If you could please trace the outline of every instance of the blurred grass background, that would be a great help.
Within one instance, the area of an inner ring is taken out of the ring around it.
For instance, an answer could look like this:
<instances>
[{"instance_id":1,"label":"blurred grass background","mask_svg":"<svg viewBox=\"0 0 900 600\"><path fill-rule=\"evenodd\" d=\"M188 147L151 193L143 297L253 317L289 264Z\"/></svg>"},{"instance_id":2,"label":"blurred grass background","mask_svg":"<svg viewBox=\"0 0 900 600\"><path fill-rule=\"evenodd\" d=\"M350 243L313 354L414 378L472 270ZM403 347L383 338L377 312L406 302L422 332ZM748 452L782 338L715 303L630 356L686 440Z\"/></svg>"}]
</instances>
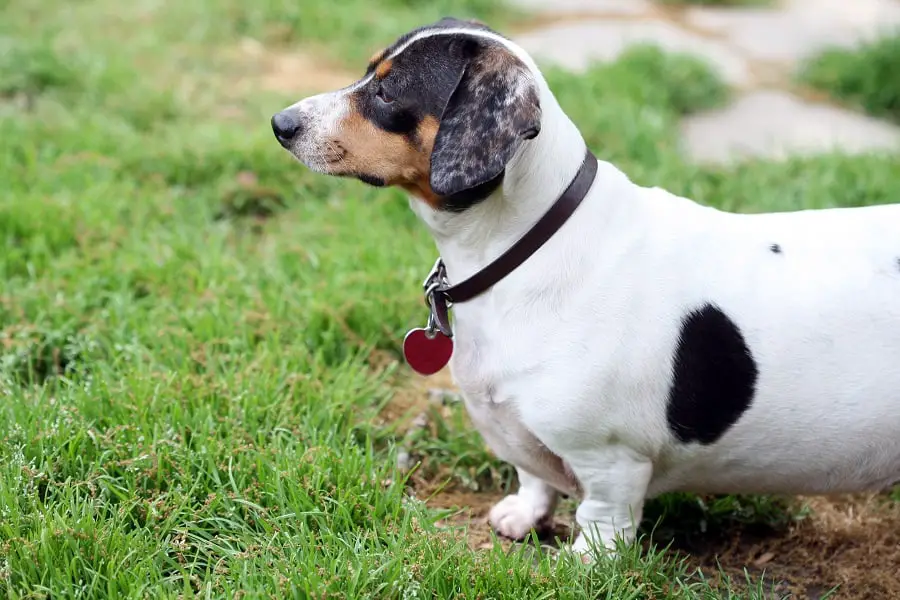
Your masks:
<instances>
[{"instance_id":1,"label":"blurred grass background","mask_svg":"<svg viewBox=\"0 0 900 600\"><path fill-rule=\"evenodd\" d=\"M378 416L407 380L397 354L404 331L422 318L417 285L435 252L400 193L310 174L287 156L270 135L269 116L315 85L303 72L277 72L281 86L267 85L266 61L247 55L248 40L267 57L304 52L319 70L362 72L366 57L406 30L448 14L479 18L502 30L518 14L490 0L348 2L264 0L256 4L227 0L109 2L47 0L39 4L0 2L0 394L0 589L5 597L311 597L622 598L767 597L763 584L700 579L678 558L653 548L628 550L620 561L585 570L580 564L496 549L472 553L462 538L434 527L439 514L410 497L396 465L398 429ZM640 183L660 186L730 210L755 211L883 203L900 198L900 175L894 155L827 156L715 169L688 164L679 148L677 120L685 114L723 104L730 92L704 63L644 47L579 77L548 68L550 82L598 155L614 162ZM457 408L432 436L418 436L412 449L422 461L422 473L480 493L496 493L510 483L510 469L493 458ZM692 496L670 496L650 506L648 515L691 513L667 525L692 531L740 521L783 522L796 514L774 499L721 498L705 505ZM844 88L874 90L877 86L849 83Z\"/></svg>"}]
</instances>

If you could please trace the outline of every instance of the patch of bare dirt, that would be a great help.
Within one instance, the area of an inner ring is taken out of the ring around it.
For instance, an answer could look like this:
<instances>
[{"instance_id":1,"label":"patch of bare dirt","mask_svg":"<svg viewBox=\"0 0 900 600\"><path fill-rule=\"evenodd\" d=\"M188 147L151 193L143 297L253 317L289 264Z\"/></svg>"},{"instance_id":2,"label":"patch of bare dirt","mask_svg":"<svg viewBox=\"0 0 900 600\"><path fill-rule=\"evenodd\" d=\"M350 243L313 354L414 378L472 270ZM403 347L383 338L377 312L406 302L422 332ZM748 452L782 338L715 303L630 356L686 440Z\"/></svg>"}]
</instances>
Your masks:
<instances>
[{"instance_id":1,"label":"patch of bare dirt","mask_svg":"<svg viewBox=\"0 0 900 600\"><path fill-rule=\"evenodd\" d=\"M430 507L440 509L453 510L453 514L437 524L448 529L457 529L464 532L468 544L473 550L484 549L489 549L493 547L493 540L490 527L487 522L487 516L491 507L502 498L502 494L498 492L488 493L478 493L461 490L450 489L439 493L430 498L417 490L418 494L422 495ZM507 546L511 547L513 542L504 542Z\"/></svg>"},{"instance_id":2,"label":"patch of bare dirt","mask_svg":"<svg viewBox=\"0 0 900 600\"><path fill-rule=\"evenodd\" d=\"M722 571L731 578L732 585L740 586L747 580L745 571L754 582L761 578L783 597L802 599L867 600L900 599L900 506L886 501L883 495L871 494L827 498L819 497L799 499L811 510L808 517L779 529L762 525L737 527L688 537L656 538L651 541L659 546L670 544L671 551L683 555L692 569L700 571L706 579L716 581ZM475 551L492 548L493 539L487 516L491 506L503 497L500 491L475 492L446 485L447 477L439 475L430 479L412 478L411 483L417 496L433 508L449 510L449 515L438 524L464 536ZM400 390L383 411L382 418L389 422L401 424L399 432L411 427L428 427L423 420L436 397L454 389L449 373L445 370L432 378L413 377L409 385ZM555 540L572 541L574 503L566 501L558 512L552 529L540 535L543 544L554 545ZM685 516L669 515L656 530L697 531L698 527L676 522ZM503 542L510 549L513 542Z\"/></svg>"},{"instance_id":3,"label":"patch of bare dirt","mask_svg":"<svg viewBox=\"0 0 900 600\"><path fill-rule=\"evenodd\" d=\"M448 368L428 377L413 375L407 380L406 384L398 388L389 402L382 411L380 416L384 421L399 425L400 430L406 430L414 419L425 414L430 406L434 404L438 396L448 392L452 394L456 390Z\"/></svg>"},{"instance_id":4,"label":"patch of bare dirt","mask_svg":"<svg viewBox=\"0 0 900 600\"><path fill-rule=\"evenodd\" d=\"M493 548L494 535L487 519L490 508L505 495L499 491L487 492L476 492L454 489L446 489L431 496L417 492L431 508L453 511L446 519L438 522L438 526L458 531L463 533L470 548L474 550L485 550ZM558 547L558 539L567 544L573 540L572 519L555 519L551 527L537 534L542 545L546 547ZM506 550L513 548L517 543L500 538L500 545ZM562 510L559 515L566 516Z\"/></svg>"},{"instance_id":5,"label":"patch of bare dirt","mask_svg":"<svg viewBox=\"0 0 900 600\"><path fill-rule=\"evenodd\" d=\"M232 50L233 58L245 75L245 83L253 89L261 88L270 91L301 95L313 94L338 89L346 86L358 79L358 75L351 74L334 62L324 58L325 53L319 53L309 49L298 49L294 51L271 50L255 39L245 38L236 49Z\"/></svg>"},{"instance_id":6,"label":"patch of bare dirt","mask_svg":"<svg viewBox=\"0 0 900 600\"><path fill-rule=\"evenodd\" d=\"M237 174L235 181L222 197L220 209L214 216L214 220L249 218L255 220L257 224L272 217L286 207L285 200L277 190L265 187L260 184L257 175L250 171L244 171Z\"/></svg>"},{"instance_id":7,"label":"patch of bare dirt","mask_svg":"<svg viewBox=\"0 0 900 600\"><path fill-rule=\"evenodd\" d=\"M754 578L764 577L768 583L774 583L776 590L793 598L867 600L900 598L900 506L886 502L882 495L856 495L831 498L804 498L812 511L809 517L782 531L749 529L692 541L686 545L683 540L673 540L673 547L689 557L690 564L700 569L709 577L715 576L718 564L736 582L745 581L744 569Z\"/></svg>"}]
</instances>

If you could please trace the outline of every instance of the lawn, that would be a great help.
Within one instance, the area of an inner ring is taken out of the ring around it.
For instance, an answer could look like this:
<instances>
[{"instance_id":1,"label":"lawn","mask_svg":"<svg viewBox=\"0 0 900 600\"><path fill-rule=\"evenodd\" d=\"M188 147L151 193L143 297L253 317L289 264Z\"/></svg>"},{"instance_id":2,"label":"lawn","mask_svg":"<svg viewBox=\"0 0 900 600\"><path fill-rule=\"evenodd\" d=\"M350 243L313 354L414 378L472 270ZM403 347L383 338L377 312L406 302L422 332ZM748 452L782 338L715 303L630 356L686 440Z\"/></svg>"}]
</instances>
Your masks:
<instances>
[{"instance_id":1,"label":"lawn","mask_svg":"<svg viewBox=\"0 0 900 600\"><path fill-rule=\"evenodd\" d=\"M900 28L882 32L878 37L852 48L829 48L812 57L800 67L797 78L799 82L825 93L836 101L865 111L874 116L892 120L900 124Z\"/></svg>"},{"instance_id":2,"label":"lawn","mask_svg":"<svg viewBox=\"0 0 900 600\"><path fill-rule=\"evenodd\" d=\"M46 0L40 4L0 2L0 346L0 591L6 598L268 597L329 598L773 598L769 578L705 568L666 548L667 543L749 527L784 529L802 515L797 502L763 498L666 497L650 504L645 543L591 568L526 546L477 542L454 526L465 522L446 508L461 498L472 504L495 498L511 483L512 471L492 457L457 405L429 405L422 385L399 363L399 345L406 329L422 320L419 283L434 259L434 247L398 192L312 175L286 155L271 135L269 116L318 84L306 71L286 69L304 55L323 74L362 73L364 58L410 27L449 13L482 18L499 27L511 16L490 0L350 2L263 0L255 6L236 0L110 2ZM753 211L883 203L900 199L896 156L834 156L716 169L689 165L678 148L677 123L680 115L723 102L728 92L705 65L644 47L581 78L548 70L548 79L596 152L644 184L660 186L730 210ZM397 467L401 452L417 466L411 473ZM425 428L406 425L425 406Z\"/></svg>"}]
</instances>

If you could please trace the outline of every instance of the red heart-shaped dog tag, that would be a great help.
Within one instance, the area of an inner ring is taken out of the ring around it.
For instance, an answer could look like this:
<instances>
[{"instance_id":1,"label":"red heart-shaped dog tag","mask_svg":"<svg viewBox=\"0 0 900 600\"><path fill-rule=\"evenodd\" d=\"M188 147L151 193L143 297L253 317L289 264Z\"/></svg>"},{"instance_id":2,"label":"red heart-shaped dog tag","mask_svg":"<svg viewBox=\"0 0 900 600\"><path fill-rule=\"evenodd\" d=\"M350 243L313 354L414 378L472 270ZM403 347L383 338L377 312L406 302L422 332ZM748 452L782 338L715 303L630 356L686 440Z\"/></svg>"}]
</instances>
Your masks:
<instances>
[{"instance_id":1,"label":"red heart-shaped dog tag","mask_svg":"<svg viewBox=\"0 0 900 600\"><path fill-rule=\"evenodd\" d=\"M449 361L453 351L453 340L437 330L431 338L424 328L417 328L409 331L404 339L403 346L404 357L411 368L420 374L426 376L434 374L441 370Z\"/></svg>"}]
</instances>

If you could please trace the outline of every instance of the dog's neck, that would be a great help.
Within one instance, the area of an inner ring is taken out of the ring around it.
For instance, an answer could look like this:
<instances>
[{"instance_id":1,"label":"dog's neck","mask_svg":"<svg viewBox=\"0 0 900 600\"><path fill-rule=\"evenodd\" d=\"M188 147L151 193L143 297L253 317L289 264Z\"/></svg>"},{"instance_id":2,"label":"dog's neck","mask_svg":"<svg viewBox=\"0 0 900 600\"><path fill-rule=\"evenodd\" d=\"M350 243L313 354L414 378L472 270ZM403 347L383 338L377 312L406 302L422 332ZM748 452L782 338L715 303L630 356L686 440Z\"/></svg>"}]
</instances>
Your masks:
<instances>
[{"instance_id":1,"label":"dog's neck","mask_svg":"<svg viewBox=\"0 0 900 600\"><path fill-rule=\"evenodd\" d=\"M540 133L535 139L525 141L507 166L503 182L492 195L461 213L454 213L433 209L423 202L411 198L411 207L430 230L440 254L447 268L451 283L456 283L474 274L495 259L527 232L560 196L578 172L584 158L585 143L577 128L564 112L544 82L540 81L541 90L542 126Z\"/></svg>"}]
</instances>

